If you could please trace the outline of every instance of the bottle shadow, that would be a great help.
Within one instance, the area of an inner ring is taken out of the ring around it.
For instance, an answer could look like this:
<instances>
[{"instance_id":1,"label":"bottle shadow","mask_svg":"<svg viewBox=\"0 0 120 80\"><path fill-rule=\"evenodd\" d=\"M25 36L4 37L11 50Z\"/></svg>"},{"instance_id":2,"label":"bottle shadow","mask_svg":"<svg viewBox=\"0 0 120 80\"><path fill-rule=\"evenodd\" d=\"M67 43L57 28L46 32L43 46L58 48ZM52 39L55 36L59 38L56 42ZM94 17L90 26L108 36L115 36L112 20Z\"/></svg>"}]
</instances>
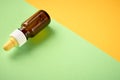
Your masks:
<instances>
[{"instance_id":1,"label":"bottle shadow","mask_svg":"<svg viewBox=\"0 0 120 80\"><path fill-rule=\"evenodd\" d=\"M30 52L39 46L40 49L42 47L42 43L43 45L46 41L50 41L49 40L54 34L54 33L53 29L49 26L46 27L46 28L39 33L33 38L31 38L26 42L28 43L24 43L26 44L21 47L18 47L14 49L11 53L10 58L13 59L17 59L24 56L28 56L32 55L33 52Z\"/></svg>"}]
</instances>

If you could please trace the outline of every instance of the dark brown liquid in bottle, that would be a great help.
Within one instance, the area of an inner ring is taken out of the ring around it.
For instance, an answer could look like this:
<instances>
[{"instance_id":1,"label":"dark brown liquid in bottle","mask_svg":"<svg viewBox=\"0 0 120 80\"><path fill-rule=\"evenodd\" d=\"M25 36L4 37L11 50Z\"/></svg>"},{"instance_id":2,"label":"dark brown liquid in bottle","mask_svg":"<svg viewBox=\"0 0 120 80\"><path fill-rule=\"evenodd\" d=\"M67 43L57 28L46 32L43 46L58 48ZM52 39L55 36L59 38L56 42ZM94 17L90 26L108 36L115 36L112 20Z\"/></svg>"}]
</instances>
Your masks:
<instances>
[{"instance_id":1,"label":"dark brown liquid in bottle","mask_svg":"<svg viewBox=\"0 0 120 80\"><path fill-rule=\"evenodd\" d=\"M24 22L23 23L21 26L22 27L18 30L21 30L25 35L27 39L31 37L33 37L43 29L50 23L50 16L47 14L48 13L43 10L40 10L37 12L29 18Z\"/></svg>"}]
</instances>

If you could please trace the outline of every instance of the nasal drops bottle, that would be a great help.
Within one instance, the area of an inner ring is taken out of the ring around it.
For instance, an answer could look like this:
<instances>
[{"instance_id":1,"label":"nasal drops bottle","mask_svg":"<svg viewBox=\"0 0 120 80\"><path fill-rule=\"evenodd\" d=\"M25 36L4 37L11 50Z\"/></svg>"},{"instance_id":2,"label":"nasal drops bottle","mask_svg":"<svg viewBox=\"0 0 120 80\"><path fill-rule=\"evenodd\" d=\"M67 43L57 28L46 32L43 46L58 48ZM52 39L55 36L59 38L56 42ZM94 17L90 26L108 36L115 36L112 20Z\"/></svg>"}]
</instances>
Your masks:
<instances>
[{"instance_id":1,"label":"nasal drops bottle","mask_svg":"<svg viewBox=\"0 0 120 80\"><path fill-rule=\"evenodd\" d=\"M20 46L19 47L26 43L28 39L34 37L36 35L47 26L50 22L50 17L47 12L43 10L40 10L34 14L24 22L22 23L21 27L17 29L10 34L10 38L7 43L3 46L3 49L7 51L11 49L16 46Z\"/></svg>"}]
</instances>

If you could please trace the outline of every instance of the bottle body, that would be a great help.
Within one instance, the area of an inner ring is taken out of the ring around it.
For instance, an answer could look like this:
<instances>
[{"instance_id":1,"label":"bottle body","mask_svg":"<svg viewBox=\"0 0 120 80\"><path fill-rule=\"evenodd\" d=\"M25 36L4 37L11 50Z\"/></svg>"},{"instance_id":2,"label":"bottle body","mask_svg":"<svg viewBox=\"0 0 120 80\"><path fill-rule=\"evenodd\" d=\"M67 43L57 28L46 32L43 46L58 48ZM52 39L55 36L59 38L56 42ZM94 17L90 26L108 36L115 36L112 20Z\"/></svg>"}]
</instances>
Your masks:
<instances>
[{"instance_id":1,"label":"bottle body","mask_svg":"<svg viewBox=\"0 0 120 80\"><path fill-rule=\"evenodd\" d=\"M50 23L50 17L47 12L46 12L43 10L39 10L39 11L34 14L34 15L29 18L24 22L22 23L21 28L18 29L21 30L25 35L27 39L31 37L33 37L37 34L43 29Z\"/></svg>"}]
</instances>

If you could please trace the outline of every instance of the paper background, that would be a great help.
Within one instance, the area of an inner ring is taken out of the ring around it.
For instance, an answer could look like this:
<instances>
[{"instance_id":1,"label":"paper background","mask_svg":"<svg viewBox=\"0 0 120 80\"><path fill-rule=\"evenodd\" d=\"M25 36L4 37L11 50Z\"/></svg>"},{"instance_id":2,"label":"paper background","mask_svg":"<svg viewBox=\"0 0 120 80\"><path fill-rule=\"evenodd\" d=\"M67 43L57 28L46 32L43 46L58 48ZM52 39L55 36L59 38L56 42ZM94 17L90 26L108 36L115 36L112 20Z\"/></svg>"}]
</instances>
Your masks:
<instances>
[{"instance_id":1,"label":"paper background","mask_svg":"<svg viewBox=\"0 0 120 80\"><path fill-rule=\"evenodd\" d=\"M109 55L105 53L100 49L96 47L92 44L67 28L58 22L53 19L49 26L39 34L35 37L33 39L29 39L27 43L23 46L19 48L15 48L11 51L7 52L2 49L3 44L8 40L9 36L9 35L14 29L19 28L21 23L34 13L38 10L37 9L27 3L23 0L2 0L4 1L0 1L0 8L1 12L0 23L0 38L1 36L0 43L0 80L119 80L120 78L119 74L120 72L120 63Z\"/></svg>"}]
</instances>

